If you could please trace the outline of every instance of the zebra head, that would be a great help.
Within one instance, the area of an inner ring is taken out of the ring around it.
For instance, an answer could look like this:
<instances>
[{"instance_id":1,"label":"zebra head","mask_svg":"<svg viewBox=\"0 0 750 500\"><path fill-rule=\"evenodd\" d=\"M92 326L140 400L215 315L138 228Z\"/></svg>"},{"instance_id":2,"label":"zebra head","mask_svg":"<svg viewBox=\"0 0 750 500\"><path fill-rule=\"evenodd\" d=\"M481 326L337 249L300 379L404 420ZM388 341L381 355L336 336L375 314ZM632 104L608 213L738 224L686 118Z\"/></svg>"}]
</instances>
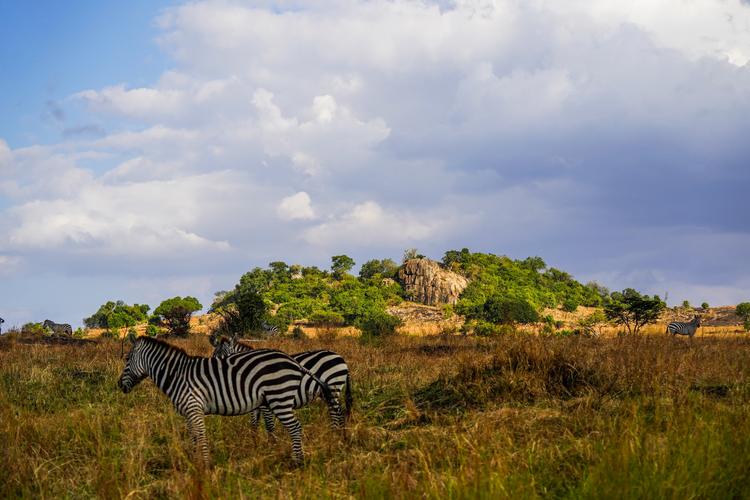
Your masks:
<instances>
[{"instance_id":1,"label":"zebra head","mask_svg":"<svg viewBox=\"0 0 750 500\"><path fill-rule=\"evenodd\" d=\"M118 386L124 393L128 393L136 385L141 381L148 376L148 371L145 360L147 347L142 340L135 340L132 350L125 355L125 366L118 380Z\"/></svg>"},{"instance_id":2,"label":"zebra head","mask_svg":"<svg viewBox=\"0 0 750 500\"><path fill-rule=\"evenodd\" d=\"M701 318L699 315L695 315L692 321L696 326L696 327L700 327L701 323Z\"/></svg>"},{"instance_id":3,"label":"zebra head","mask_svg":"<svg viewBox=\"0 0 750 500\"><path fill-rule=\"evenodd\" d=\"M234 337L227 338L223 336L215 345L212 357L216 357L221 358L226 357L239 351L236 349L237 343Z\"/></svg>"}]
</instances>

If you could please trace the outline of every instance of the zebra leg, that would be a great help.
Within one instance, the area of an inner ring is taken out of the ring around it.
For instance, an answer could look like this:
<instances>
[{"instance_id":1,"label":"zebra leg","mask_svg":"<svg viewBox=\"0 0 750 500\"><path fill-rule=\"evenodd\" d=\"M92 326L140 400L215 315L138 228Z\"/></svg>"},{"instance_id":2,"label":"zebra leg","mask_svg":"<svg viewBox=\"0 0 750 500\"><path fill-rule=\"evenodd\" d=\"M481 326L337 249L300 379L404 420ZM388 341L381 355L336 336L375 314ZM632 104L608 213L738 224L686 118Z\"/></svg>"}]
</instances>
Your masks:
<instances>
[{"instance_id":1,"label":"zebra leg","mask_svg":"<svg viewBox=\"0 0 750 500\"><path fill-rule=\"evenodd\" d=\"M260 409L256 409L250 412L250 424L253 429L257 429L259 423L260 413Z\"/></svg>"},{"instance_id":2,"label":"zebra leg","mask_svg":"<svg viewBox=\"0 0 750 500\"><path fill-rule=\"evenodd\" d=\"M185 415L195 454L196 459L200 469L207 468L209 464L209 455L204 418L204 413L200 408L193 407L186 412Z\"/></svg>"},{"instance_id":3,"label":"zebra leg","mask_svg":"<svg viewBox=\"0 0 750 500\"><path fill-rule=\"evenodd\" d=\"M292 445L292 458L295 465L302 465L303 461L302 434L302 427L292 410L293 406L293 401L277 401L270 404L270 410L280 421L291 437Z\"/></svg>"},{"instance_id":4,"label":"zebra leg","mask_svg":"<svg viewBox=\"0 0 750 500\"><path fill-rule=\"evenodd\" d=\"M263 417L265 427L268 434L272 434L275 429L275 424L273 412L266 406L262 406L261 410Z\"/></svg>"}]
</instances>

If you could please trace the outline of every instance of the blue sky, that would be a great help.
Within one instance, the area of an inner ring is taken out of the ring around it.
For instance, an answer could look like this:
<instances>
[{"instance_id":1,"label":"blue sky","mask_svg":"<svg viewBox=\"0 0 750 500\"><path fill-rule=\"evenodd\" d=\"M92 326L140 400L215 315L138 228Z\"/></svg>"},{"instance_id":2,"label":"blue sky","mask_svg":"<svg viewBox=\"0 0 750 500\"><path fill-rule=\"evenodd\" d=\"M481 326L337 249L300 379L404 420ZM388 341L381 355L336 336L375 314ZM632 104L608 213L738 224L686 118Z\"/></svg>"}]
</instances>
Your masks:
<instances>
[{"instance_id":1,"label":"blue sky","mask_svg":"<svg viewBox=\"0 0 750 500\"><path fill-rule=\"evenodd\" d=\"M750 125L750 8L738 0L587 1L517 0L435 2L397 1L227 2L0 2L0 50L0 313L10 325L47 318L77 324L109 298L156 305L167 296L191 294L208 304L214 292L231 287L244 270L276 260L327 267L333 254L348 253L359 263L369 258L398 257L411 246L438 260L447 249L464 247L522 258L533 254L585 281L594 279L615 290L630 286L679 301L731 304L750 299L750 274L746 266L750 237L745 205L750 179L746 133Z\"/></svg>"}]
</instances>

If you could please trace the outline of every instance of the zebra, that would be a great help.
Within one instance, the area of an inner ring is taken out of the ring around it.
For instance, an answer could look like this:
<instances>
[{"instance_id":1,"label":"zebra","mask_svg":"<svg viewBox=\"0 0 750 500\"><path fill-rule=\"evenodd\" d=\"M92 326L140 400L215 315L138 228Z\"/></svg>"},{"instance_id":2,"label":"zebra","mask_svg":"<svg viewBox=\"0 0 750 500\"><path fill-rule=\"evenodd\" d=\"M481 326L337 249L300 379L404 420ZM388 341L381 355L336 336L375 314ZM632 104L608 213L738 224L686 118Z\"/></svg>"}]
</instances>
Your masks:
<instances>
[{"instance_id":1,"label":"zebra","mask_svg":"<svg viewBox=\"0 0 750 500\"><path fill-rule=\"evenodd\" d=\"M48 319L43 322L43 328L51 330L55 335L65 335L72 336L72 328L70 324L58 324Z\"/></svg>"},{"instance_id":2,"label":"zebra","mask_svg":"<svg viewBox=\"0 0 750 500\"><path fill-rule=\"evenodd\" d=\"M0 318L0 334L2 334L2 325L5 321L1 316Z\"/></svg>"},{"instance_id":3,"label":"zebra","mask_svg":"<svg viewBox=\"0 0 750 500\"><path fill-rule=\"evenodd\" d=\"M299 363L315 375L328 386L336 399L340 400L340 396L343 390L346 404L343 409L343 414L346 421L350 419L353 400L351 390L352 382L349 368L344 358L334 352L327 350L313 350L290 355ZM252 347L237 341L234 336L229 339L221 338L214 346L212 357L224 357L237 353L254 351ZM260 415L262 411L265 427L268 432L273 432L275 426L273 416L267 407L263 406L251 413L251 423L253 427L257 427ZM319 393L318 386L306 388L303 392L308 395L308 401L312 401Z\"/></svg>"},{"instance_id":4,"label":"zebra","mask_svg":"<svg viewBox=\"0 0 750 500\"><path fill-rule=\"evenodd\" d=\"M290 434L292 443L292 460L299 466L303 459L301 426L292 409L302 406L305 397L300 388L318 384L327 403L335 427L343 427L343 419L340 405L327 386L290 357L281 352L269 350L256 350L223 358L207 358L188 355L184 350L157 339L143 336L136 339L131 350L126 355L124 368L118 380L118 386L125 394L147 376L170 398L176 411L186 419L197 458L202 466L208 466L209 457L204 420L206 414L233 415L247 414L264 404L269 408Z\"/></svg>"},{"instance_id":5,"label":"zebra","mask_svg":"<svg viewBox=\"0 0 750 500\"><path fill-rule=\"evenodd\" d=\"M279 327L270 323L262 322L261 325L261 329L263 333L267 335L272 336L278 335L279 331Z\"/></svg>"},{"instance_id":6,"label":"zebra","mask_svg":"<svg viewBox=\"0 0 750 500\"><path fill-rule=\"evenodd\" d=\"M700 318L697 314L690 322L676 322L678 321L670 322L667 327L666 333L671 333L673 336L677 334L683 335L687 335L691 338L694 336L697 329L700 325Z\"/></svg>"}]
</instances>

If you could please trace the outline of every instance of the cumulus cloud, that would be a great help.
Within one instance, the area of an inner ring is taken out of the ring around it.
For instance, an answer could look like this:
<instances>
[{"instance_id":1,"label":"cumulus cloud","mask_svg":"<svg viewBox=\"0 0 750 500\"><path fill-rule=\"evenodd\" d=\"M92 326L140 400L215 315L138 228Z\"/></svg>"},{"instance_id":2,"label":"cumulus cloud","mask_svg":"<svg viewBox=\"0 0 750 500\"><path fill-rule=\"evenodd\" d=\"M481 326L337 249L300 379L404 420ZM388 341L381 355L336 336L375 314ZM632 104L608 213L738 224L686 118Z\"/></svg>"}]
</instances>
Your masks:
<instances>
[{"instance_id":1,"label":"cumulus cloud","mask_svg":"<svg viewBox=\"0 0 750 500\"><path fill-rule=\"evenodd\" d=\"M302 191L282 199L278 207L278 211L279 217L286 220L303 219L313 219L315 216L310 197L306 192Z\"/></svg>"},{"instance_id":2,"label":"cumulus cloud","mask_svg":"<svg viewBox=\"0 0 750 500\"><path fill-rule=\"evenodd\" d=\"M68 126L59 143L12 149L0 138L0 254L21 257L26 270L48 265L78 273L83 263L106 272L114 257L140 263L155 283L185 282L209 269L228 276L278 258L317 264L342 250L369 259L375 251L396 256L408 245L430 254L461 246L520 257L537 254L584 279L603 275L609 285L700 290L726 298L750 292L749 279L740 263L750 229L742 216L750 178L746 165L750 150L744 133L750 126L749 8L741 2L707 0L654 2L518 0L272 2L196 1L168 8L158 17L159 43L174 61L153 84L114 81L102 88L82 88L55 107L55 114L105 126ZM724 267L710 264L719 247ZM183 268L169 267L182 254Z\"/></svg>"}]
</instances>

